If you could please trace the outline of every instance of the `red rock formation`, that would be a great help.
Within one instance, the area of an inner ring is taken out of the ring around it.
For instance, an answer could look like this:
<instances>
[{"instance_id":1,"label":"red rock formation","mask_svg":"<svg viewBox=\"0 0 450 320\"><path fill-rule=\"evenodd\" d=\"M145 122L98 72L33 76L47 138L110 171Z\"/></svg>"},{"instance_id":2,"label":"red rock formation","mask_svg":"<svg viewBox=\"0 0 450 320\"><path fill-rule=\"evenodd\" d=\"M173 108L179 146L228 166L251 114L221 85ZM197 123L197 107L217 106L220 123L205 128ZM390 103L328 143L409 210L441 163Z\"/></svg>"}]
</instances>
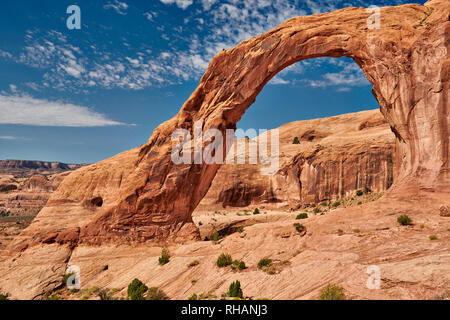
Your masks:
<instances>
[{"instance_id":1,"label":"red rock formation","mask_svg":"<svg viewBox=\"0 0 450 320\"><path fill-rule=\"evenodd\" d=\"M278 128L280 139L280 170L275 174L270 176L260 174L261 165L241 164L224 164L219 170L208 192L196 209L200 211L206 210L213 211L229 206L238 207L253 205L266 208L284 206L297 207L345 197L358 189L365 190L365 188L382 192L392 186L396 169L393 165L395 138L388 125L379 110L373 110L327 118L293 122ZM293 144L294 137L299 137L300 144Z\"/></svg>"},{"instance_id":2,"label":"red rock formation","mask_svg":"<svg viewBox=\"0 0 450 320\"><path fill-rule=\"evenodd\" d=\"M192 221L191 214L208 190L220 165L175 165L171 160L171 152L176 143L170 140L174 129L183 128L193 132L194 121L202 121L205 129L216 128L223 132L234 127L268 81L285 68L302 60L320 57L350 57L360 66L373 86L373 92L397 140L398 179L393 188L394 192L429 190L450 192L448 91L449 87L450 59L448 53L450 26L449 16L450 4L448 0L431 0L423 6L415 4L381 8L381 29L368 29L367 21L371 14L363 8L348 8L329 13L293 18L264 34L243 42L231 50L224 50L212 60L198 87L174 118L159 126L145 145L94 165L81 168L67 177L29 228L25 230L9 248L9 252L26 251L1 265L6 268L4 281L12 289L26 291L28 296L38 296L59 283L74 246L79 243L88 245L175 241L182 242L198 239L198 232ZM39 261L39 267L32 265L29 261ZM314 139L314 131L304 137ZM17 286L18 281L27 287Z\"/></svg>"},{"instance_id":3,"label":"red rock formation","mask_svg":"<svg viewBox=\"0 0 450 320\"><path fill-rule=\"evenodd\" d=\"M448 0L432 0L423 6L415 4L381 8L381 29L368 29L367 21L371 14L363 8L348 8L325 14L292 18L271 31L243 42L231 50L224 50L212 60L198 87L174 118L159 126L145 145L94 165L79 169L66 179L33 224L22 234L16 245L20 246L40 243L51 232L77 234L79 243L88 244L183 241L198 239L197 230L192 222L191 214L207 192L220 165L175 165L171 160L171 153L176 143L171 141L171 135L175 129L183 128L193 132L194 121L202 121L205 129L216 128L222 132L233 128L267 82L283 69L302 60L320 57L350 57L360 66L373 86L373 92L379 103L383 113L397 138L398 179L393 189L396 192L426 190L450 191L449 160L449 129L448 94L450 62L448 54L450 23L448 19L450 6ZM314 131L304 137L314 139ZM70 236L70 246L75 240ZM210 143L203 141L203 147Z\"/></svg>"}]
</instances>

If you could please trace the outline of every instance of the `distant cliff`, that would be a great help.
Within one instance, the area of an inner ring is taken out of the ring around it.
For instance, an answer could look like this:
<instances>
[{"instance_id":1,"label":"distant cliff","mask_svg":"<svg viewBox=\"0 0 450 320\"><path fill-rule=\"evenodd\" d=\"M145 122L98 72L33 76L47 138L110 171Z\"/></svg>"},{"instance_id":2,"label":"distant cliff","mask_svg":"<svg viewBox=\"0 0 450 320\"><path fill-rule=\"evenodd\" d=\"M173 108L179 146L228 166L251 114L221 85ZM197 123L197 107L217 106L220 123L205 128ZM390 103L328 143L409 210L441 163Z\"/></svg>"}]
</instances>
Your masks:
<instances>
[{"instance_id":1,"label":"distant cliff","mask_svg":"<svg viewBox=\"0 0 450 320\"><path fill-rule=\"evenodd\" d=\"M58 162L35 161L23 160L0 160L0 174L11 174L16 176L20 176L29 177L36 174L52 174L75 170L83 166L82 164L69 164Z\"/></svg>"}]
</instances>

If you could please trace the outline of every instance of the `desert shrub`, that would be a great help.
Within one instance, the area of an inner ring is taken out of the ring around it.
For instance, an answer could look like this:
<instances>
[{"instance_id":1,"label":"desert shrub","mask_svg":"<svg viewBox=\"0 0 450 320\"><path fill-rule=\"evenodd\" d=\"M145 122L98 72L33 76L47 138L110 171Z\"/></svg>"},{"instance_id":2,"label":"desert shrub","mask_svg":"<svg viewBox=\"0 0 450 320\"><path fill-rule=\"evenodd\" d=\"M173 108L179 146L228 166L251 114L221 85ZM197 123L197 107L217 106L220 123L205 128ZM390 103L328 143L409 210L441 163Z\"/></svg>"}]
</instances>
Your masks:
<instances>
[{"instance_id":1,"label":"desert shrub","mask_svg":"<svg viewBox=\"0 0 450 320\"><path fill-rule=\"evenodd\" d=\"M360 233L361 232L360 229L357 228L352 230L354 231L352 232L356 233Z\"/></svg>"},{"instance_id":2,"label":"desert shrub","mask_svg":"<svg viewBox=\"0 0 450 320\"><path fill-rule=\"evenodd\" d=\"M253 212L254 215L256 215L260 214L260 210L257 208L255 208Z\"/></svg>"},{"instance_id":3,"label":"desert shrub","mask_svg":"<svg viewBox=\"0 0 450 320\"><path fill-rule=\"evenodd\" d=\"M366 186L364 189L364 193L366 193L367 194L372 192L372 190L368 187Z\"/></svg>"},{"instance_id":4,"label":"desert shrub","mask_svg":"<svg viewBox=\"0 0 450 320\"><path fill-rule=\"evenodd\" d=\"M244 227L243 226L239 226L237 229L238 234L239 233L242 233L244 231Z\"/></svg>"},{"instance_id":5,"label":"desert shrub","mask_svg":"<svg viewBox=\"0 0 450 320\"><path fill-rule=\"evenodd\" d=\"M407 215L402 215L398 217L397 222L404 226L409 225L412 223L411 217L410 219Z\"/></svg>"},{"instance_id":6,"label":"desert shrub","mask_svg":"<svg viewBox=\"0 0 450 320\"><path fill-rule=\"evenodd\" d=\"M216 263L218 267L224 267L228 266L232 264L232 259L231 255L222 253L218 258L216 262Z\"/></svg>"},{"instance_id":7,"label":"desert shrub","mask_svg":"<svg viewBox=\"0 0 450 320\"><path fill-rule=\"evenodd\" d=\"M202 226L203 224L200 220L199 222L199 226Z\"/></svg>"},{"instance_id":8,"label":"desert shrub","mask_svg":"<svg viewBox=\"0 0 450 320\"><path fill-rule=\"evenodd\" d=\"M313 209L313 212L316 213L316 214L321 212L321 210L320 209L316 207L316 208Z\"/></svg>"},{"instance_id":9,"label":"desert shrub","mask_svg":"<svg viewBox=\"0 0 450 320\"><path fill-rule=\"evenodd\" d=\"M339 234L337 235L343 235L344 233L345 232L341 229L338 229L337 233Z\"/></svg>"},{"instance_id":10,"label":"desert shrub","mask_svg":"<svg viewBox=\"0 0 450 320\"><path fill-rule=\"evenodd\" d=\"M299 223L295 223L294 226L297 231L297 232L301 233L305 231L306 231L306 227Z\"/></svg>"},{"instance_id":11,"label":"desert shrub","mask_svg":"<svg viewBox=\"0 0 450 320\"><path fill-rule=\"evenodd\" d=\"M228 296L230 297L243 298L243 294L240 283L238 280L230 284L228 292Z\"/></svg>"},{"instance_id":12,"label":"desert shrub","mask_svg":"<svg viewBox=\"0 0 450 320\"><path fill-rule=\"evenodd\" d=\"M332 206L336 208L337 207L341 205L341 202L339 201L335 202L334 202Z\"/></svg>"},{"instance_id":13,"label":"desert shrub","mask_svg":"<svg viewBox=\"0 0 450 320\"><path fill-rule=\"evenodd\" d=\"M216 242L220 239L220 235L219 235L218 231L215 231L213 234L212 238L211 240L215 242Z\"/></svg>"},{"instance_id":14,"label":"desert shrub","mask_svg":"<svg viewBox=\"0 0 450 320\"><path fill-rule=\"evenodd\" d=\"M436 235L430 235L429 238L431 240L437 240L438 238L438 236Z\"/></svg>"},{"instance_id":15,"label":"desert shrub","mask_svg":"<svg viewBox=\"0 0 450 320\"><path fill-rule=\"evenodd\" d=\"M168 297L164 291L156 287L152 287L150 288L149 288L146 295L146 299L149 300L168 300Z\"/></svg>"},{"instance_id":16,"label":"desert shrub","mask_svg":"<svg viewBox=\"0 0 450 320\"><path fill-rule=\"evenodd\" d=\"M240 271L246 269L246 266L244 261L240 260L234 260L232 264L232 269L234 270L238 270Z\"/></svg>"},{"instance_id":17,"label":"desert shrub","mask_svg":"<svg viewBox=\"0 0 450 320\"><path fill-rule=\"evenodd\" d=\"M162 251L161 256L158 261L160 265L164 265L168 263L170 260L170 253L168 249L167 248L163 248Z\"/></svg>"},{"instance_id":18,"label":"desert shrub","mask_svg":"<svg viewBox=\"0 0 450 320\"><path fill-rule=\"evenodd\" d=\"M9 295L8 293L4 293L0 292L0 301L3 301L8 300Z\"/></svg>"},{"instance_id":19,"label":"desert shrub","mask_svg":"<svg viewBox=\"0 0 450 320\"><path fill-rule=\"evenodd\" d=\"M188 264L188 267L194 267L198 265L199 265L199 261L197 260L195 260L191 262Z\"/></svg>"},{"instance_id":20,"label":"desert shrub","mask_svg":"<svg viewBox=\"0 0 450 320\"><path fill-rule=\"evenodd\" d=\"M97 291L97 295L100 299L101 300L114 300L113 296L112 295L109 291L110 290L103 289L101 289Z\"/></svg>"},{"instance_id":21,"label":"desert shrub","mask_svg":"<svg viewBox=\"0 0 450 320\"><path fill-rule=\"evenodd\" d=\"M356 204L358 205L362 205L362 202L360 201Z\"/></svg>"},{"instance_id":22,"label":"desert shrub","mask_svg":"<svg viewBox=\"0 0 450 320\"><path fill-rule=\"evenodd\" d=\"M345 297L344 290L341 286L333 284L329 284L324 288L322 289L319 298L321 300L345 300Z\"/></svg>"},{"instance_id":23,"label":"desert shrub","mask_svg":"<svg viewBox=\"0 0 450 320\"><path fill-rule=\"evenodd\" d=\"M327 206L327 203L325 202L320 203L321 206Z\"/></svg>"},{"instance_id":24,"label":"desert shrub","mask_svg":"<svg viewBox=\"0 0 450 320\"><path fill-rule=\"evenodd\" d=\"M296 219L298 220L302 219L306 219L308 218L308 214L306 213L301 213L297 215Z\"/></svg>"},{"instance_id":25,"label":"desert shrub","mask_svg":"<svg viewBox=\"0 0 450 320\"><path fill-rule=\"evenodd\" d=\"M138 279L137 278L132 281L128 287L127 292L128 297L132 300L144 300L144 294L148 291L148 287L142 282Z\"/></svg>"},{"instance_id":26,"label":"desert shrub","mask_svg":"<svg viewBox=\"0 0 450 320\"><path fill-rule=\"evenodd\" d=\"M265 258L261 259L258 263L258 267L259 269L263 269L263 268L268 266L272 264L272 260L268 258Z\"/></svg>"},{"instance_id":27,"label":"desert shrub","mask_svg":"<svg viewBox=\"0 0 450 320\"><path fill-rule=\"evenodd\" d=\"M188 298L188 300L198 300L198 297L196 293L193 293L191 297Z\"/></svg>"},{"instance_id":28,"label":"desert shrub","mask_svg":"<svg viewBox=\"0 0 450 320\"><path fill-rule=\"evenodd\" d=\"M0 217L9 217L10 215L10 211L6 211L2 210L1 212L0 210Z\"/></svg>"},{"instance_id":29,"label":"desert shrub","mask_svg":"<svg viewBox=\"0 0 450 320\"><path fill-rule=\"evenodd\" d=\"M362 196L364 194L362 190L357 190L356 193L357 196Z\"/></svg>"},{"instance_id":30,"label":"desert shrub","mask_svg":"<svg viewBox=\"0 0 450 320\"><path fill-rule=\"evenodd\" d=\"M299 138L298 137L294 137L293 142L293 144L300 144Z\"/></svg>"}]
</instances>

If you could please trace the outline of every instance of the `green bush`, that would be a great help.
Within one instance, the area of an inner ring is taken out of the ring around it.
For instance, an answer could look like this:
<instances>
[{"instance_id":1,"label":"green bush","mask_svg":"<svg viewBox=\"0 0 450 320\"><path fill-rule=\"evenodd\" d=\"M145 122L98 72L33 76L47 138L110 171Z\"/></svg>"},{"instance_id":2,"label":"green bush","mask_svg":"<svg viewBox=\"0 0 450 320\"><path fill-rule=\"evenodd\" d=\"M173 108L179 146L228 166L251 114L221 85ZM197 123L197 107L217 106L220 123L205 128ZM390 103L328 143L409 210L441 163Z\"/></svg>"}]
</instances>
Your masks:
<instances>
[{"instance_id":1,"label":"green bush","mask_svg":"<svg viewBox=\"0 0 450 320\"><path fill-rule=\"evenodd\" d=\"M438 236L433 234L434 235L430 235L429 238L431 240L437 240L438 238Z\"/></svg>"},{"instance_id":2,"label":"green bush","mask_svg":"<svg viewBox=\"0 0 450 320\"><path fill-rule=\"evenodd\" d=\"M306 219L308 218L308 214L306 213L302 213L298 214L296 218L297 220Z\"/></svg>"},{"instance_id":3,"label":"green bush","mask_svg":"<svg viewBox=\"0 0 450 320\"><path fill-rule=\"evenodd\" d=\"M293 140L293 144L300 144L299 138L297 137L296 136Z\"/></svg>"},{"instance_id":4,"label":"green bush","mask_svg":"<svg viewBox=\"0 0 450 320\"><path fill-rule=\"evenodd\" d=\"M147 300L168 300L168 297L164 291L156 287L153 287L149 288L146 296Z\"/></svg>"},{"instance_id":5,"label":"green bush","mask_svg":"<svg viewBox=\"0 0 450 320\"><path fill-rule=\"evenodd\" d=\"M4 294L0 292L0 301L3 301L8 300L9 294L7 293Z\"/></svg>"},{"instance_id":6,"label":"green bush","mask_svg":"<svg viewBox=\"0 0 450 320\"><path fill-rule=\"evenodd\" d=\"M244 227L243 226L239 226L237 229L238 234L239 233L242 233L244 231Z\"/></svg>"},{"instance_id":7,"label":"green bush","mask_svg":"<svg viewBox=\"0 0 450 320\"><path fill-rule=\"evenodd\" d=\"M265 258L261 259L258 263L258 267L259 269L263 269L263 267L266 267L272 264L272 260L268 258Z\"/></svg>"},{"instance_id":8,"label":"green bush","mask_svg":"<svg viewBox=\"0 0 450 320\"><path fill-rule=\"evenodd\" d=\"M301 233L305 231L306 231L306 227L299 223L295 223L294 226L297 231L297 232Z\"/></svg>"},{"instance_id":9,"label":"green bush","mask_svg":"<svg viewBox=\"0 0 450 320\"><path fill-rule=\"evenodd\" d=\"M363 191L361 190L357 190L356 193L357 196L362 196L363 195Z\"/></svg>"},{"instance_id":10,"label":"green bush","mask_svg":"<svg viewBox=\"0 0 450 320\"><path fill-rule=\"evenodd\" d=\"M189 300L198 300L198 297L196 293L195 294L194 292L192 296L187 299Z\"/></svg>"},{"instance_id":11,"label":"green bush","mask_svg":"<svg viewBox=\"0 0 450 320\"><path fill-rule=\"evenodd\" d=\"M256 215L260 214L260 210L257 208L255 208L253 212L254 215Z\"/></svg>"},{"instance_id":12,"label":"green bush","mask_svg":"<svg viewBox=\"0 0 450 320\"><path fill-rule=\"evenodd\" d=\"M231 255L222 253L218 258L216 263L218 267L224 267L228 266L232 264L232 259Z\"/></svg>"},{"instance_id":13,"label":"green bush","mask_svg":"<svg viewBox=\"0 0 450 320\"><path fill-rule=\"evenodd\" d=\"M238 280L230 284L228 292L228 296L231 297L239 298L243 298L243 294L240 283Z\"/></svg>"},{"instance_id":14,"label":"green bush","mask_svg":"<svg viewBox=\"0 0 450 320\"><path fill-rule=\"evenodd\" d=\"M220 240L220 236L218 232L219 231L215 231L213 234L212 239L213 242L218 242L216 241Z\"/></svg>"},{"instance_id":15,"label":"green bush","mask_svg":"<svg viewBox=\"0 0 450 320\"><path fill-rule=\"evenodd\" d=\"M234 260L232 264L232 269L234 270L238 270L240 271L246 269L246 266L244 261L240 260Z\"/></svg>"},{"instance_id":16,"label":"green bush","mask_svg":"<svg viewBox=\"0 0 450 320\"><path fill-rule=\"evenodd\" d=\"M321 210L320 209L316 207L316 208L313 209L313 212L317 214L321 212Z\"/></svg>"},{"instance_id":17,"label":"green bush","mask_svg":"<svg viewBox=\"0 0 450 320\"><path fill-rule=\"evenodd\" d=\"M97 295L100 299L101 300L114 300L114 298L110 292L106 289L100 289L97 291Z\"/></svg>"},{"instance_id":18,"label":"green bush","mask_svg":"<svg viewBox=\"0 0 450 320\"><path fill-rule=\"evenodd\" d=\"M322 289L319 298L321 300L345 300L345 298L344 289L340 286L333 284L329 284L324 288Z\"/></svg>"},{"instance_id":19,"label":"green bush","mask_svg":"<svg viewBox=\"0 0 450 320\"><path fill-rule=\"evenodd\" d=\"M404 226L409 225L412 223L411 217L410 219L407 215L402 215L398 217L397 222Z\"/></svg>"},{"instance_id":20,"label":"green bush","mask_svg":"<svg viewBox=\"0 0 450 320\"><path fill-rule=\"evenodd\" d=\"M144 294L148 291L148 287L142 282L138 279L137 278L132 281L128 287L127 292L128 297L132 300L144 300Z\"/></svg>"},{"instance_id":21,"label":"green bush","mask_svg":"<svg viewBox=\"0 0 450 320\"><path fill-rule=\"evenodd\" d=\"M341 203L342 202L338 201L334 203L333 204L332 206L336 208L337 207L341 205Z\"/></svg>"},{"instance_id":22,"label":"green bush","mask_svg":"<svg viewBox=\"0 0 450 320\"><path fill-rule=\"evenodd\" d=\"M10 211L2 211L4 210L0 211L0 217L9 217L10 215Z\"/></svg>"},{"instance_id":23,"label":"green bush","mask_svg":"<svg viewBox=\"0 0 450 320\"><path fill-rule=\"evenodd\" d=\"M164 248L162 250L161 257L159 259L159 263L160 265L164 265L168 263L170 260L170 253L168 249Z\"/></svg>"}]
</instances>

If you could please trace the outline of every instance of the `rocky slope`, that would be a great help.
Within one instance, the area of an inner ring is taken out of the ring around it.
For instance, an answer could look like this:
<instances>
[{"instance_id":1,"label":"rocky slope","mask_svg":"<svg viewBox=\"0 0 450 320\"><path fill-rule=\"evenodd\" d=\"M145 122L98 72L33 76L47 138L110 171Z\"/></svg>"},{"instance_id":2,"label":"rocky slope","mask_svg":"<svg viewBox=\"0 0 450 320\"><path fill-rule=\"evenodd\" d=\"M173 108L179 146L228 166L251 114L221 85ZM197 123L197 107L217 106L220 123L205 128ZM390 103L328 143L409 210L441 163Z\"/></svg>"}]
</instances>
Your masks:
<instances>
[{"instance_id":1,"label":"rocky slope","mask_svg":"<svg viewBox=\"0 0 450 320\"><path fill-rule=\"evenodd\" d=\"M97 264L88 257L100 257L104 249L107 257L128 255L119 272L129 272L136 263L130 264L140 244L144 252L149 245L180 244L199 240L199 233L190 216L207 192L219 168L219 164L193 164L175 165L170 159L177 142L171 140L173 130L183 128L193 133L195 121L203 122L204 131L214 127L225 135L226 129L233 128L267 82L283 69L301 60L320 57L351 57L362 69L373 86L373 92L396 138L396 160L399 167L396 181L389 191L394 195L403 195L404 200L393 198L358 211L344 212L344 224L356 217L363 223L373 226L381 222L392 223L392 216L399 210L412 211L418 221L429 219L436 231L443 232L444 218L435 215L439 203L448 204L450 186L448 89L449 85L450 61L448 53L450 26L448 0L433 0L421 5L415 4L381 8L381 25L379 29L368 28L367 21L371 14L363 8L348 8L329 13L293 18L264 34L243 42L234 48L220 53L212 60L198 87L174 118L159 126L145 145L96 164L82 168L67 177L35 220L8 249L8 254L0 265L2 277L0 283L16 297L36 297L60 284L67 263L86 263L86 269ZM362 242L354 239L341 248L331 232L339 221L333 218L319 219L316 230L324 232L324 238L311 248L314 256L306 260L317 261L307 269L290 269L284 281L276 279L277 286L294 297L308 297L308 292L301 292L299 283L287 290L293 275L305 275L304 282L310 280L309 293L313 293L323 281L335 279L350 284L359 273L349 267L362 268L368 263L386 263L391 272L388 281L402 284L415 283L420 292L422 282L427 289L448 284L448 237L443 236L444 253L437 244L419 241L419 233L398 228L381 236L371 233ZM239 248L253 250L259 245L273 250L287 247L285 243L276 241L271 244L263 240L269 230L263 228L258 241L245 246L243 241L229 240ZM255 292L267 282L253 280ZM117 273L109 276L124 282L131 274L120 278ZM216 274L208 273L202 279L219 278ZM117 244L129 247L121 254ZM373 297L370 293L360 291L361 296ZM378 239L378 247L374 248L372 238ZM369 252L381 248L376 257ZM406 269L414 275L414 280L407 276ZM208 147L209 141L202 141L202 147ZM321 273L316 266L327 266ZM174 294L177 281L172 277ZM299 244L295 237L290 245ZM32 261L40 261L37 267ZM326 276L331 268L331 277ZM149 277L154 270L148 270Z\"/></svg>"},{"instance_id":2,"label":"rocky slope","mask_svg":"<svg viewBox=\"0 0 450 320\"><path fill-rule=\"evenodd\" d=\"M293 208L315 205L324 201L328 202L342 198L355 191L368 189L379 192L387 190L393 183L396 170L393 163L395 144L395 137L378 109L328 118L293 122L278 128L280 139L280 169L273 175L262 175L261 168L265 165L237 164L224 164L219 170L208 192L195 211L218 210L228 207L236 207L257 206L261 208L278 208L287 206ZM300 143L292 144L296 136Z\"/></svg>"}]
</instances>

